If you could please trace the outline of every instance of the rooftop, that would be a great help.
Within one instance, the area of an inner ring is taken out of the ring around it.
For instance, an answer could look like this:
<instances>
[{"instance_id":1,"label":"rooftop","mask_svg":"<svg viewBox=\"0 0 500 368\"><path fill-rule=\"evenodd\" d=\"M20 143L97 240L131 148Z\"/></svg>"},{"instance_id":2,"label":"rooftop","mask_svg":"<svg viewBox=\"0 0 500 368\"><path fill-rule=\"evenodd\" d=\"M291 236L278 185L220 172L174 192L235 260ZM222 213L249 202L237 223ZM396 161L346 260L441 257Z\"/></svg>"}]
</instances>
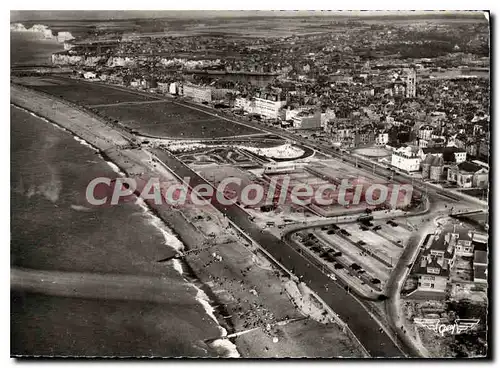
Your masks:
<instances>
[{"instance_id":1,"label":"rooftop","mask_svg":"<svg viewBox=\"0 0 500 368\"><path fill-rule=\"evenodd\" d=\"M477 249L474 253L474 260L473 262L475 266L477 264L482 265L487 265L488 263L488 256L486 251L478 250Z\"/></svg>"},{"instance_id":2,"label":"rooftop","mask_svg":"<svg viewBox=\"0 0 500 368\"><path fill-rule=\"evenodd\" d=\"M487 280L487 266L483 266L479 265L481 266L474 266L474 279L485 280Z\"/></svg>"},{"instance_id":3,"label":"rooftop","mask_svg":"<svg viewBox=\"0 0 500 368\"><path fill-rule=\"evenodd\" d=\"M479 165L472 162L466 161L457 165L459 170L462 171L464 171L470 173L475 173L480 170L484 168L480 165Z\"/></svg>"}]
</instances>

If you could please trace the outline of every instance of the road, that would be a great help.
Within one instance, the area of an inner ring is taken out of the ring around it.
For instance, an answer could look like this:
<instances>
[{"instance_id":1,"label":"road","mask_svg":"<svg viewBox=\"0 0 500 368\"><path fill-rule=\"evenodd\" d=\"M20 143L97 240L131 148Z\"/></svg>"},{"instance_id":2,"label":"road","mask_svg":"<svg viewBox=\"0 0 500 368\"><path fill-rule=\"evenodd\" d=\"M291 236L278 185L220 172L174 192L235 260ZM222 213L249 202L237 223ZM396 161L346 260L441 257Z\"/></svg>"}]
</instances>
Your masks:
<instances>
[{"instance_id":1,"label":"road","mask_svg":"<svg viewBox=\"0 0 500 368\"><path fill-rule=\"evenodd\" d=\"M473 208L488 209L487 203L480 203L467 195L460 196L444 188L439 188L423 181L415 178L410 175L384 167L369 160L361 157L355 157L333 148L320 141L311 141L291 132L282 129L263 125L265 124L254 125L223 116L223 114L215 114L211 108L186 101L176 102L177 104L203 112L235 123L257 128L268 133L293 141L297 142L313 150L328 154L332 156L359 168L369 171L385 179L404 184L410 183L418 189L432 197L432 196L450 201L459 201L468 203Z\"/></svg>"},{"instance_id":2,"label":"road","mask_svg":"<svg viewBox=\"0 0 500 368\"><path fill-rule=\"evenodd\" d=\"M428 221L440 216L445 215L446 211L441 211L426 215L422 218L424 225L419 227L419 231L412 234L391 275L386 287L386 291L388 298L385 303L386 314L392 330L397 333L400 339L408 346L412 347L413 354L417 356L427 357L427 352L418 346L406 332L401 329L403 324L401 312L400 299L401 288L412 266L416 259L423 241L429 233L433 233L434 227L434 221Z\"/></svg>"},{"instance_id":3,"label":"road","mask_svg":"<svg viewBox=\"0 0 500 368\"><path fill-rule=\"evenodd\" d=\"M235 204L225 205L221 203L213 196L212 205L247 234L253 241L257 243L288 269L298 276L330 306L350 328L372 357L401 357L405 355L385 332L381 331L379 324L369 316L364 307L353 296L349 294L337 283L329 278L317 268L312 265L299 253L284 242L273 235L261 229L249 219L248 215L242 208ZM160 161L180 178L189 177L191 187L201 184L210 184L170 153L157 149L151 150Z\"/></svg>"},{"instance_id":4,"label":"road","mask_svg":"<svg viewBox=\"0 0 500 368\"><path fill-rule=\"evenodd\" d=\"M214 200L212 204L250 237L255 242L262 247L294 274L301 277L349 326L353 332L372 356L381 357L396 357L403 356L402 352L386 333L381 332L379 325L367 312L357 299L350 295L338 284L330 279L290 246L273 235L262 230L257 225L250 221L246 212L237 205L224 205ZM392 181L406 184L411 182L417 189L427 194L431 204L445 200L455 202L459 201L468 203L472 208L487 209L487 204L480 204L464 196L458 196L445 189L435 187L405 174L382 167L364 158L351 156L317 141L311 143L309 140L278 128L261 125L256 126L250 123L238 121L218 113L214 113L213 109L187 101L178 101L171 99L175 103L235 123L253 127L265 132L299 143L314 150L318 150L353 165L371 172L381 177ZM386 304L388 315L392 325L393 332L397 331L402 340L406 354L412 356L420 355L409 340L403 337L395 324L397 311L393 307L399 292L407 261L414 253L416 247L412 246L406 249L397 266L396 272L391 275L392 284L390 290L391 302ZM162 162L180 177L191 177L191 187L201 184L210 184L172 155L159 150L153 150ZM112 86L107 88L114 88L134 92L129 89ZM147 93L135 92L144 95L155 96ZM436 211L435 205L430 212Z\"/></svg>"},{"instance_id":5,"label":"road","mask_svg":"<svg viewBox=\"0 0 500 368\"><path fill-rule=\"evenodd\" d=\"M153 98L160 101L169 101L181 106L206 113L211 116L256 129L275 135L288 140L297 142L313 150L321 151L350 164L369 171L383 178L396 182L405 184L410 183L423 192L427 192L430 197L435 197L447 200L465 202L470 204L472 208L488 209L488 205L474 200L468 196L459 196L443 188L438 188L404 173L385 168L365 158L351 156L320 141L311 141L289 131L283 129L262 124L253 124L249 122L243 122L228 116L222 111L216 113L214 109L210 107L185 100L176 99L168 95L158 95L146 92L139 91L128 88L96 82L90 82L57 76L56 79L69 80L74 83L91 84L100 84L105 88L115 89Z\"/></svg>"}]
</instances>

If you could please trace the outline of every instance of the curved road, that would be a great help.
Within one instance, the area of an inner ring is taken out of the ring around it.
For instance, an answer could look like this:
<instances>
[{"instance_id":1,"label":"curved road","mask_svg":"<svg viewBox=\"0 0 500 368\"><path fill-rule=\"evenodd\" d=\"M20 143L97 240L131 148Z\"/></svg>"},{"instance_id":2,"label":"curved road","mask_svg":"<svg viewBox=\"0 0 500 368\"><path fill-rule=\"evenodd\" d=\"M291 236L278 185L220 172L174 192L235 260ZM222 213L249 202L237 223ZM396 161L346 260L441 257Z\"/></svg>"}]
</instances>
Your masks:
<instances>
[{"instance_id":1,"label":"curved road","mask_svg":"<svg viewBox=\"0 0 500 368\"><path fill-rule=\"evenodd\" d=\"M404 355L399 348L388 335L382 332L377 322L371 318L363 306L352 296L347 294L345 290L312 265L298 252L276 237L262 230L249 220L247 213L237 205L224 205L214 200L211 204L224 214L251 238L296 275L302 276L304 281L345 321L371 355L377 357L400 357ZM453 194L444 189L434 187L405 174L393 171L379 166L368 160L349 156L315 140L315 148L358 167L366 169L382 177L390 177L394 182L407 183L411 180L412 184L427 192L429 199L438 199L437 196L454 201L459 200L472 204L477 208L478 203ZM191 178L191 187L201 184L210 184L172 155L159 150L153 150L156 155L162 162L181 178L186 176ZM393 282L390 290L392 296L399 292L399 284L408 260L413 253L415 247L407 247L394 273ZM257 126L252 127L302 144L312 149L308 140L294 135L281 129L261 125ZM174 101L174 103L193 109L201 111L213 116L239 124L251 126L251 124L241 122L218 114L214 114L212 109L185 101L180 102ZM413 356L419 355L408 339L403 339L404 347L406 354ZM392 297L386 305L390 320L395 321L390 315L396 312L391 305ZM120 89L145 95L144 93L114 86L102 85L108 88ZM487 208L486 204L478 207ZM159 98L147 93L151 97Z\"/></svg>"},{"instance_id":2,"label":"curved road","mask_svg":"<svg viewBox=\"0 0 500 368\"><path fill-rule=\"evenodd\" d=\"M351 330L370 354L374 357L401 357L406 356L387 334L383 331L375 320L371 318L365 309L357 300L334 281L329 278L317 268L313 266L300 254L284 242L268 232L263 231L249 219L248 215L242 208L235 204L225 205L221 203L213 196L212 205L247 234L253 241L257 243L288 269L298 276L312 289L339 315L342 320L348 324ZM180 178L190 177L189 186L194 187L200 184L210 184L191 169L171 154L157 149L152 150L160 161Z\"/></svg>"}]
</instances>

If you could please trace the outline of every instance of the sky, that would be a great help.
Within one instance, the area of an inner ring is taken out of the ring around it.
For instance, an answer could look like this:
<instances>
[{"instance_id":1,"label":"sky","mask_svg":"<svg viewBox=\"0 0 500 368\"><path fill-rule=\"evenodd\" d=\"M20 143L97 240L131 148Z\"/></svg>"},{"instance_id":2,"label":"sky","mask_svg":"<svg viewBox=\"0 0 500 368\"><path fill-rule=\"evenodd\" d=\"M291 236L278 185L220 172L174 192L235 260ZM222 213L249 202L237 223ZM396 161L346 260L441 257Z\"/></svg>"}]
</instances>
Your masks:
<instances>
[{"instance_id":1,"label":"sky","mask_svg":"<svg viewBox=\"0 0 500 368\"><path fill-rule=\"evenodd\" d=\"M226 10L214 11L192 10L163 11L141 10L122 10L118 11L114 10L93 10L77 11L73 10L53 11L11 10L11 22L25 21L30 20L34 21L45 20L103 20L120 19L143 18L161 18L166 17L189 18L222 17L273 16L302 16L313 15L317 16L338 15L349 15L356 16L397 14L404 15L419 13L424 13L421 11L416 12L406 11L397 12L381 11L307 11L303 10L295 11L261 11L255 10L233 11Z\"/></svg>"}]
</instances>

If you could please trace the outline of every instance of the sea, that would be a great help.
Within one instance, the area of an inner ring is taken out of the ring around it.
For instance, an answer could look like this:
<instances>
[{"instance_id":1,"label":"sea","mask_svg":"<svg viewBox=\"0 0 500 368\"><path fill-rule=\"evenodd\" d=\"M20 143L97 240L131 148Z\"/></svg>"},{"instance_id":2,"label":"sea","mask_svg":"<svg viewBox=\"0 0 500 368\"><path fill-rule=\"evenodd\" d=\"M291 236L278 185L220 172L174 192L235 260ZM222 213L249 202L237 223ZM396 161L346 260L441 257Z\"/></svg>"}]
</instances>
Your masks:
<instances>
[{"instance_id":1,"label":"sea","mask_svg":"<svg viewBox=\"0 0 500 368\"><path fill-rule=\"evenodd\" d=\"M115 177L123 175L115 165L106 161L94 147L60 127L24 109L11 104L11 267L59 272L81 272L93 274L137 275L164 279L168 302L162 303L133 300L109 300L101 294L91 298L54 296L40 293L35 290L11 290L11 355L90 356L239 357L237 349L229 340L219 339L207 344L205 340L223 336L228 332L217 323L211 301L200 287L199 283L180 260L157 262L184 247L172 230L151 212L144 203L130 203L104 208L92 208L86 204L85 187L96 176ZM54 45L46 48L46 40L37 42L33 35L11 34L11 62L39 64ZM32 53L31 59L25 55Z\"/></svg>"}]
</instances>

